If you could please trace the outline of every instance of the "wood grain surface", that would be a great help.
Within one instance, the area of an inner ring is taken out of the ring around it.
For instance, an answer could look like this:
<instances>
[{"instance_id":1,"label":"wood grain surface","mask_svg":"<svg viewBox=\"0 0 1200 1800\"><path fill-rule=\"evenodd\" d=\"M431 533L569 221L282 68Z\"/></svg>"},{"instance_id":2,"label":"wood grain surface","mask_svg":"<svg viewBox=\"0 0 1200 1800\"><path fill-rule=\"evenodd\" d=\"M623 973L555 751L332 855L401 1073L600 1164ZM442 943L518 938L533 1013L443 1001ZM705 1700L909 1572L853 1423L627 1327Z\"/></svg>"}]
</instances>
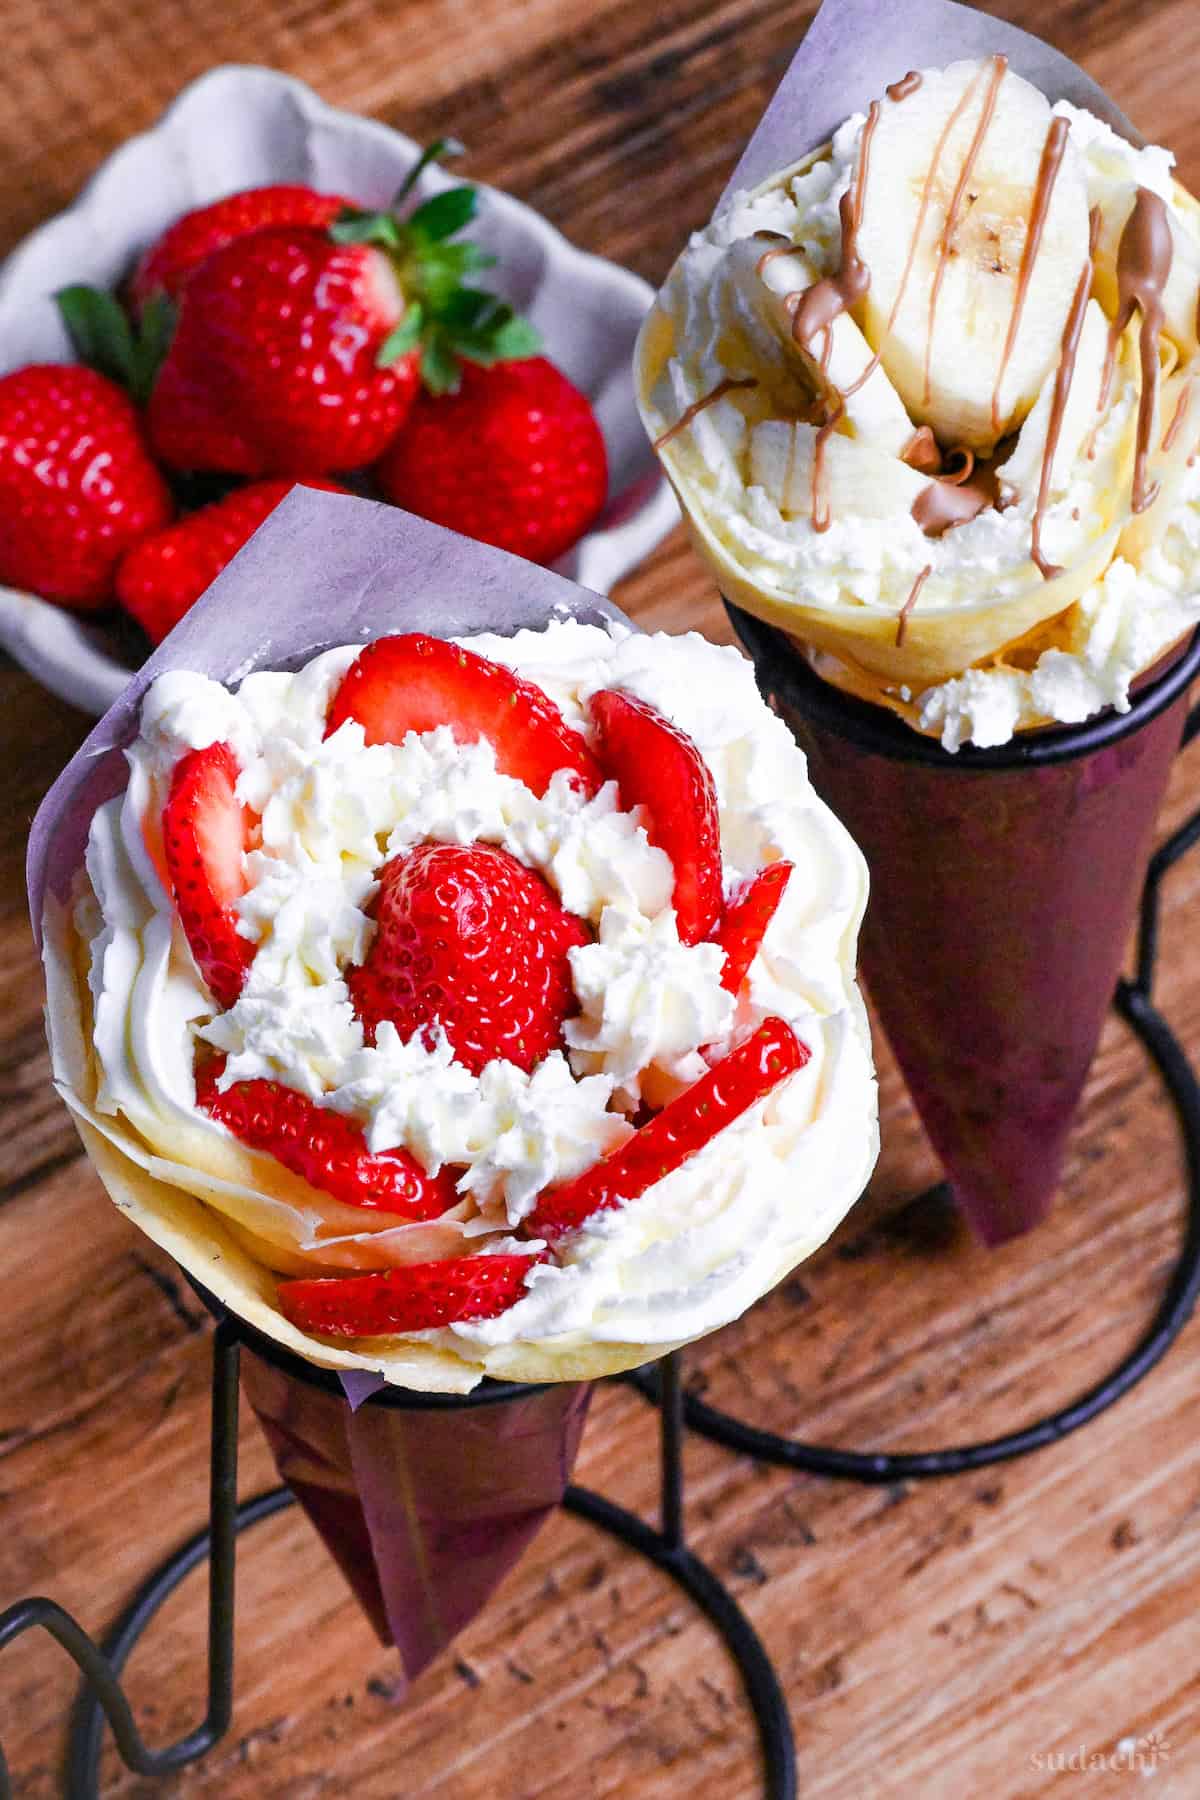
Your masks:
<instances>
[{"instance_id":1,"label":"wood grain surface","mask_svg":"<svg viewBox=\"0 0 1200 1800\"><path fill-rule=\"evenodd\" d=\"M1084 1433L1028 1461L955 1482L878 1491L771 1471L692 1439L686 1453L691 1540L749 1611L787 1684L805 1796L1028 1800L1044 1794L1200 1795L1200 1456L1195 1425L1200 1326L1193 1324L1155 1376ZM268 62L421 138L451 129L472 147L468 170L529 200L578 242L660 280L687 230L701 224L807 22L809 8L742 0L100 0L1 0L0 250L66 201L115 144L150 123L183 83L218 61ZM408 1696L303 1517L288 1513L244 1539L239 1568L237 1702L231 1735L202 1765L160 1785L137 1780L107 1751L103 1793L264 1800L347 1794L367 1800L670 1800L700 1785L722 1800L750 1800L762 1791L756 1744L735 1671L705 1624L663 1578L583 1525L556 1517L483 1614ZM1004 1430L1082 1389L1133 1342L1162 1292L1180 1237L1182 1167L1173 1119L1136 1043L1113 1021L1095 1064L1056 1215L1030 1240L987 1255L950 1218L902 1204L932 1177L933 1164L881 1041L885 1152L870 1194L828 1249L747 1318L688 1357L688 1379L752 1419L847 1446L920 1446ZM205 1503L208 1355L205 1326L165 1260L112 1210L48 1084L39 977L23 905L23 842L37 801L83 735L85 721L10 667L0 668L0 1126L8 1150L0 1176L0 1603L46 1591L95 1630L111 1622L143 1575L202 1521ZM1200 10L1193 0L1010 0L1005 16L1040 30L1087 67L1148 134L1175 147L1185 181L1200 181ZM54 1796L73 1673L56 1647L40 1637L0 1653L0 1734L25 1800ZM144 1732L162 1743L198 1720L203 1684L203 1586L191 1577L135 1655L128 1679ZM627 1388L598 1392L578 1476L643 1513L656 1501L654 1418ZM728 636L711 584L677 535L617 595L642 624ZM1159 998L1183 1041L1200 1054L1200 853L1168 882ZM242 1492L273 1485L274 1470L255 1426L244 1420ZM1190 810L1200 778L1200 747L1178 762L1163 827ZM1128 1741L1153 1733L1152 1778L1128 1766Z\"/></svg>"}]
</instances>

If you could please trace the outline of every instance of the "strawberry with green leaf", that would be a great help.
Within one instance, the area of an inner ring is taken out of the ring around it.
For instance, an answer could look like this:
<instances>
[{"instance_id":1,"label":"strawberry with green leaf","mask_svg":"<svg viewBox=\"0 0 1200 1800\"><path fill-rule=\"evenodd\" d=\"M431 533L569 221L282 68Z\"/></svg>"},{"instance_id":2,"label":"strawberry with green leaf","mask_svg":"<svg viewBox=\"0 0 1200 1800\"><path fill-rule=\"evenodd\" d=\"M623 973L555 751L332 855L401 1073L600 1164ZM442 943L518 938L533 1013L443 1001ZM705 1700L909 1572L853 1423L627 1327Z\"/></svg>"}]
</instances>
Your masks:
<instances>
[{"instance_id":1,"label":"strawberry with green leaf","mask_svg":"<svg viewBox=\"0 0 1200 1800\"><path fill-rule=\"evenodd\" d=\"M346 209L329 228L277 227L240 236L208 256L191 274L180 296L178 324L150 395L148 418L151 438L159 457L176 469L215 469L248 475L322 473L353 469L375 460L399 432L422 380L437 392L455 384L459 357L486 363L531 352L537 336L506 304L468 282L493 259L458 235L477 212L477 190L464 185L436 195L405 216ZM427 163L452 146L441 142L424 153L396 199L401 206Z\"/></svg>"}]
</instances>

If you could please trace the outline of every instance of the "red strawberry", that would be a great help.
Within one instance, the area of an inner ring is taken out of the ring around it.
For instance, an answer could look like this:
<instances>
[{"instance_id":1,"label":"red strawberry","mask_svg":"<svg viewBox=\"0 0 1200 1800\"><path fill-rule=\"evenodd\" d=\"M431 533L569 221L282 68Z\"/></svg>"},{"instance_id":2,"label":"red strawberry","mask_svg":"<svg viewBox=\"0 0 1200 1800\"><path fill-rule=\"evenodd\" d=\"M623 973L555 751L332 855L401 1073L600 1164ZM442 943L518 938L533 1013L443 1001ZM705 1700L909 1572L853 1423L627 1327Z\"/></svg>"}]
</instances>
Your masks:
<instances>
[{"instance_id":1,"label":"red strawberry","mask_svg":"<svg viewBox=\"0 0 1200 1800\"><path fill-rule=\"evenodd\" d=\"M400 1215L411 1220L436 1219L458 1202L453 1172L446 1168L432 1178L406 1149L400 1148L369 1152L361 1129L339 1113L318 1106L302 1094L282 1084L262 1078L236 1082L220 1093L217 1082L225 1066L225 1057L215 1057L200 1066L196 1074L196 1103L252 1148L268 1152L289 1170L344 1204Z\"/></svg>"},{"instance_id":2,"label":"red strawberry","mask_svg":"<svg viewBox=\"0 0 1200 1800\"><path fill-rule=\"evenodd\" d=\"M649 839L669 856L675 871L674 904L680 940L687 945L702 942L711 935L722 914L721 850L718 808L714 781L695 743L648 703L617 690L603 690L591 697L590 710L599 735L599 758L606 774L617 779L626 808L642 805L647 811Z\"/></svg>"},{"instance_id":3,"label":"red strawberry","mask_svg":"<svg viewBox=\"0 0 1200 1800\"><path fill-rule=\"evenodd\" d=\"M368 1337L417 1331L499 1316L522 1296L530 1269L543 1259L536 1256L482 1254L341 1277L283 1280L278 1283L279 1304L286 1318L300 1329L340 1337Z\"/></svg>"},{"instance_id":4,"label":"red strawberry","mask_svg":"<svg viewBox=\"0 0 1200 1800\"><path fill-rule=\"evenodd\" d=\"M721 985L734 996L740 991L747 972L778 906L793 869L791 862L781 861L761 869L728 908L712 940L725 952L725 963L721 978Z\"/></svg>"},{"instance_id":5,"label":"red strawberry","mask_svg":"<svg viewBox=\"0 0 1200 1800\"><path fill-rule=\"evenodd\" d=\"M424 732L446 724L460 743L485 739L494 747L498 770L524 782L537 796L543 794L557 769L571 769L591 793L601 785L603 774L581 734L568 726L556 706L541 689L497 663L441 639L416 633L378 639L361 653L336 691L328 713L327 737L350 718L363 725L367 743L401 743L409 732Z\"/></svg>"},{"instance_id":6,"label":"red strawberry","mask_svg":"<svg viewBox=\"0 0 1200 1800\"><path fill-rule=\"evenodd\" d=\"M244 860L253 818L234 796L239 770L233 751L226 742L187 752L176 766L162 820L164 855L178 915L201 975L222 1009L235 1004L255 953L255 945L237 931L236 901L247 889Z\"/></svg>"},{"instance_id":7,"label":"red strawberry","mask_svg":"<svg viewBox=\"0 0 1200 1800\"><path fill-rule=\"evenodd\" d=\"M587 941L586 927L564 908L543 879L500 848L480 845L424 844L387 862L380 872L380 888L372 909L378 930L364 963L345 972L351 998L370 1042L381 1020L392 1019L403 1040L440 1022L458 1060L476 1074L492 1059L505 1058L527 1071L562 1043L562 1022L576 1008L567 951Z\"/></svg>"},{"instance_id":8,"label":"red strawberry","mask_svg":"<svg viewBox=\"0 0 1200 1800\"><path fill-rule=\"evenodd\" d=\"M110 601L117 562L130 545L165 525L174 512L169 492L149 457L134 406L115 384L92 370L71 365L31 365L0 378L0 581L72 608L90 611Z\"/></svg>"},{"instance_id":9,"label":"red strawberry","mask_svg":"<svg viewBox=\"0 0 1200 1800\"><path fill-rule=\"evenodd\" d=\"M396 435L412 403L419 379L438 392L457 385L459 356L486 362L528 354L537 336L493 295L464 286L464 278L493 260L469 242L450 242L476 213L476 190L461 186L437 193L406 217L346 210L326 230L294 225L254 231L214 250L190 275L181 293L179 323L151 394L149 423L157 451L171 466L252 474L322 472L350 469L376 459ZM430 146L411 171L394 204L403 202L430 160L452 146L444 142Z\"/></svg>"},{"instance_id":10,"label":"red strawberry","mask_svg":"<svg viewBox=\"0 0 1200 1800\"><path fill-rule=\"evenodd\" d=\"M138 312L156 292L175 299L196 267L215 251L236 238L276 226L328 227L352 203L341 196L321 194L306 186L277 184L238 192L184 214L145 251L130 281L130 295Z\"/></svg>"},{"instance_id":11,"label":"red strawberry","mask_svg":"<svg viewBox=\"0 0 1200 1800\"><path fill-rule=\"evenodd\" d=\"M418 396L404 430L374 470L381 490L392 502L451 529L540 563L554 562L588 530L602 509L608 489L605 443L588 400L549 361L539 357L482 367L464 367L457 393Z\"/></svg>"},{"instance_id":12,"label":"red strawberry","mask_svg":"<svg viewBox=\"0 0 1200 1800\"><path fill-rule=\"evenodd\" d=\"M784 1021L768 1017L753 1036L635 1132L617 1151L599 1161L576 1179L545 1194L524 1224L528 1235L552 1239L579 1226L596 1211L615 1208L640 1195L687 1160L730 1123L808 1062L809 1052Z\"/></svg>"},{"instance_id":13,"label":"red strawberry","mask_svg":"<svg viewBox=\"0 0 1200 1800\"><path fill-rule=\"evenodd\" d=\"M212 503L134 546L124 557L117 573L116 598L158 644L201 596L295 484L289 477L249 484ZM316 476L301 484L329 491L346 492L337 484Z\"/></svg>"},{"instance_id":14,"label":"red strawberry","mask_svg":"<svg viewBox=\"0 0 1200 1800\"><path fill-rule=\"evenodd\" d=\"M182 293L178 324L150 396L148 425L156 453L171 466L184 469L217 469L253 475L318 473L352 468L375 458L397 432L411 404L418 380L417 356L409 351L388 368L378 365L380 350L404 311L405 299L387 257L370 246L337 244L315 228L270 229L235 239L208 257L193 273Z\"/></svg>"}]
</instances>

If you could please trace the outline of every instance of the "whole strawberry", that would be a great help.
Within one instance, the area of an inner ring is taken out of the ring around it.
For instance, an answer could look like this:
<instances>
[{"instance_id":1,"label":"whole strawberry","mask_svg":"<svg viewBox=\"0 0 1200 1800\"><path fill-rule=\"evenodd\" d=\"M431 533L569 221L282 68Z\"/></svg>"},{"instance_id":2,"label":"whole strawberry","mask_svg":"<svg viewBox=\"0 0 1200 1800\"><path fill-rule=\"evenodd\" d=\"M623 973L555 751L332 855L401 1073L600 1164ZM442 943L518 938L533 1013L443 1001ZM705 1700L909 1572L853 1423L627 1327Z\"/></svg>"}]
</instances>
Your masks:
<instances>
[{"instance_id":1,"label":"whole strawberry","mask_svg":"<svg viewBox=\"0 0 1200 1800\"><path fill-rule=\"evenodd\" d=\"M423 844L384 863L374 906L377 932L363 965L346 970L351 999L369 1042L383 1020L392 1020L402 1038L441 1026L459 1061L476 1074L498 1057L529 1071L562 1041L561 1024L576 1007L567 952L589 940L585 925L565 908L543 879L504 850L480 843L468 845Z\"/></svg>"},{"instance_id":2,"label":"whole strawberry","mask_svg":"<svg viewBox=\"0 0 1200 1800\"><path fill-rule=\"evenodd\" d=\"M155 451L168 466L190 470L213 469L250 475L337 471L352 468L378 454L398 430L416 393L418 360L410 352L381 367L378 353L405 311L404 297L387 258L371 247L339 245L315 228L277 228L236 239L211 255L193 273L182 294L177 328L151 393L147 423Z\"/></svg>"},{"instance_id":3,"label":"whole strawberry","mask_svg":"<svg viewBox=\"0 0 1200 1800\"><path fill-rule=\"evenodd\" d=\"M143 254L130 281L129 295L139 314L155 294L176 300L193 271L211 254L236 238L276 226L328 227L352 203L341 196L322 194L304 185L277 184L238 192L187 213L173 223Z\"/></svg>"},{"instance_id":4,"label":"whole strawberry","mask_svg":"<svg viewBox=\"0 0 1200 1800\"><path fill-rule=\"evenodd\" d=\"M587 399L547 359L537 357L482 366L464 365L456 393L419 395L401 435L374 470L382 493L396 504L461 533L541 563L551 563L572 546L594 522L604 504L607 488L607 464L603 437Z\"/></svg>"},{"instance_id":5,"label":"whole strawberry","mask_svg":"<svg viewBox=\"0 0 1200 1800\"><path fill-rule=\"evenodd\" d=\"M527 354L536 337L494 296L463 285L466 276L491 261L471 242L451 242L476 213L476 190L462 186L437 194L408 215L347 211L327 230L292 226L253 231L214 251L190 274L181 292L177 325L150 397L149 428L157 454L174 468L250 474L326 473L358 468L378 458L402 426L421 380L438 391L455 385L460 355L482 361ZM437 144L424 154L396 199L399 206L430 158L448 146Z\"/></svg>"},{"instance_id":6,"label":"whole strawberry","mask_svg":"<svg viewBox=\"0 0 1200 1800\"><path fill-rule=\"evenodd\" d=\"M0 582L30 591L69 608L92 611L111 600L116 566L130 545L166 524L174 512L170 494L149 456L135 408L122 390L100 373L73 365L31 365L0 378Z\"/></svg>"},{"instance_id":7,"label":"whole strawberry","mask_svg":"<svg viewBox=\"0 0 1200 1800\"><path fill-rule=\"evenodd\" d=\"M288 477L248 484L140 541L124 555L116 575L116 598L156 644L168 634L296 483ZM317 476L301 484L330 491L345 492L338 485Z\"/></svg>"}]
</instances>

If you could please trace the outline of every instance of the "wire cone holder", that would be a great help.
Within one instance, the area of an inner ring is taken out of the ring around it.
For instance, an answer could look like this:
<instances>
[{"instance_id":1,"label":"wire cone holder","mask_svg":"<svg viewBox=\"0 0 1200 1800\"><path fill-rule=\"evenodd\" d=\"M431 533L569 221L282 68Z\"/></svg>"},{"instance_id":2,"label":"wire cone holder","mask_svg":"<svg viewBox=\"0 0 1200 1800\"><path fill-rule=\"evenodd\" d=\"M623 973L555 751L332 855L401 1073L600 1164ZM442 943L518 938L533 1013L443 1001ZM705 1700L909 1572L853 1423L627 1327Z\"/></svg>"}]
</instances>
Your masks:
<instances>
[{"instance_id":1,"label":"wire cone holder","mask_svg":"<svg viewBox=\"0 0 1200 1800\"><path fill-rule=\"evenodd\" d=\"M657 1405L660 1416L660 1522L656 1528L598 1493L572 1484L563 1497L563 1509L615 1538L673 1579L718 1631L741 1674L762 1752L764 1800L794 1800L797 1790L794 1737L779 1677L756 1632L731 1594L686 1542L682 1450L685 1427L756 1460L832 1477L875 1484L964 1473L1022 1456L1061 1440L1111 1406L1154 1369L1191 1316L1200 1290L1200 1084L1178 1041L1152 1001L1162 884L1169 871L1200 841L1199 809L1152 855L1142 890L1136 974L1119 982L1112 1004L1141 1042L1165 1087L1178 1119L1186 1161L1187 1209L1183 1244L1159 1308L1138 1345L1109 1373L1071 1403L1030 1424L990 1440L915 1452L859 1451L808 1443L764 1430L684 1392L678 1353L624 1379ZM209 1522L152 1574L108 1635L98 1644L66 1611L48 1598L30 1597L0 1613L0 1649L38 1625L50 1633L79 1667L84 1681L71 1719L65 1775L66 1800L91 1800L98 1794L100 1757L105 1719L129 1770L157 1778L202 1759L226 1734L232 1717L235 1568L238 1535L294 1503L290 1488L279 1487L239 1504L236 1492L241 1326L226 1317L214 1330ZM156 1750L145 1745L120 1682L129 1655L170 1594L206 1559L208 1564L208 1695L203 1722L176 1742ZM760 627L734 610L735 625L755 660L765 653ZM1199 633L1176 676L1180 693L1200 665ZM0 1800L13 1800L12 1779L0 1750ZM1200 734L1199 707L1187 718L1182 746ZM1085 735L1112 728L1103 723L1077 728ZM470 1407L471 1398L446 1403Z\"/></svg>"},{"instance_id":2,"label":"wire cone holder","mask_svg":"<svg viewBox=\"0 0 1200 1800\"><path fill-rule=\"evenodd\" d=\"M226 1317L213 1334L212 1420L209 1523L151 1575L111 1632L98 1645L64 1609L42 1596L23 1600L0 1614L0 1649L36 1625L47 1629L79 1667L85 1679L72 1716L67 1749L64 1791L68 1800L93 1800L98 1793L103 1727L107 1718L125 1765L136 1774L159 1778L201 1759L225 1736L232 1718L235 1569L238 1534L294 1503L286 1485L237 1504L239 1369L243 1333L238 1321ZM669 1576L707 1617L739 1668L762 1748L766 1800L792 1800L797 1791L793 1734L780 1681L756 1632L725 1586L687 1545L684 1526L682 1390L678 1354L659 1364L661 1513L657 1529L599 1493L572 1484L564 1493L563 1509L612 1536ZM208 1698L204 1721L175 1743L151 1750L141 1737L120 1680L128 1656L161 1607L191 1571L208 1559ZM11 1800L15 1789L0 1750L0 1800ZM470 1407L473 1400L450 1398L447 1406ZM299 1360L277 1353L288 1368Z\"/></svg>"}]
</instances>

